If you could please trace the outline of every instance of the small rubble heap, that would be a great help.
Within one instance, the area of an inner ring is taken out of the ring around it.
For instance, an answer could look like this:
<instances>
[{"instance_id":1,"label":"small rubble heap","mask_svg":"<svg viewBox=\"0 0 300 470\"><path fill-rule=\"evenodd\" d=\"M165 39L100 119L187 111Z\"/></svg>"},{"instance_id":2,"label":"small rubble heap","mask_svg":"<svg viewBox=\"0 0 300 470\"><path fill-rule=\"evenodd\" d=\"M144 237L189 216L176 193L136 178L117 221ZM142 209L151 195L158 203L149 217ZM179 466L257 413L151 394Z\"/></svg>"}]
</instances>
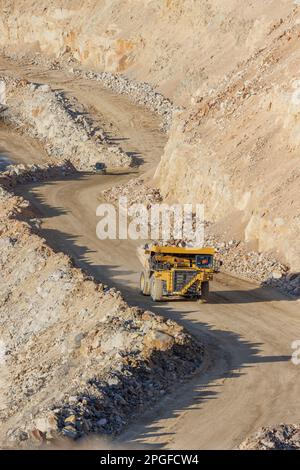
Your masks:
<instances>
[{"instance_id":1,"label":"small rubble heap","mask_svg":"<svg viewBox=\"0 0 300 470\"><path fill-rule=\"evenodd\" d=\"M11 165L4 171L0 173L0 185L6 189L13 188L19 184L33 183L46 180L57 177L65 177L76 172L75 168L70 161L66 161L56 164L25 164Z\"/></svg>"},{"instance_id":2,"label":"small rubble heap","mask_svg":"<svg viewBox=\"0 0 300 470\"><path fill-rule=\"evenodd\" d=\"M263 427L257 432L253 435L249 437L241 444L240 449L243 450L300 450L300 425L290 424L284 424L274 427Z\"/></svg>"},{"instance_id":3,"label":"small rubble heap","mask_svg":"<svg viewBox=\"0 0 300 470\"><path fill-rule=\"evenodd\" d=\"M277 288L284 292L297 296L300 296L300 275L294 273L290 273L288 267L270 255L253 251L248 251L245 243L238 240L231 240L228 242L220 241L221 237L210 233L212 229L209 229L206 239L206 244L215 247L217 251L217 257L223 261L223 270L234 275L259 282L263 285Z\"/></svg>"},{"instance_id":4,"label":"small rubble heap","mask_svg":"<svg viewBox=\"0 0 300 470\"><path fill-rule=\"evenodd\" d=\"M118 203L119 199L122 197L126 198L129 206L137 203L146 205L149 210L152 204L158 203L162 202L162 198L159 189L148 186L144 179L140 178L135 178L124 184L117 185L102 192L104 199L112 203Z\"/></svg>"}]
</instances>

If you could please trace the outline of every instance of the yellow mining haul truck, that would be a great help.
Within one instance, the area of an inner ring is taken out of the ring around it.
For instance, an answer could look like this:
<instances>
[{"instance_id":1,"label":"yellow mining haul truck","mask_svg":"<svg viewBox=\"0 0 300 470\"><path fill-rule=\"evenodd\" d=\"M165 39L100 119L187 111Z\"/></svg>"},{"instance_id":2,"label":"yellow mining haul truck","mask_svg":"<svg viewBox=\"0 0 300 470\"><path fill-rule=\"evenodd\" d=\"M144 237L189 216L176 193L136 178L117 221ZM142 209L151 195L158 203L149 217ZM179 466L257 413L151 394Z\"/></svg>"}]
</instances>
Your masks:
<instances>
[{"instance_id":1,"label":"yellow mining haul truck","mask_svg":"<svg viewBox=\"0 0 300 470\"><path fill-rule=\"evenodd\" d=\"M140 278L140 289L143 295L151 295L153 301L159 301L166 297L184 297L192 299L198 299L202 302L207 302L209 293L209 283L213 278L213 274L216 270L214 262L215 249L211 248L196 248L165 246L156 246L154 245L140 250L139 256L144 268Z\"/></svg>"}]
</instances>

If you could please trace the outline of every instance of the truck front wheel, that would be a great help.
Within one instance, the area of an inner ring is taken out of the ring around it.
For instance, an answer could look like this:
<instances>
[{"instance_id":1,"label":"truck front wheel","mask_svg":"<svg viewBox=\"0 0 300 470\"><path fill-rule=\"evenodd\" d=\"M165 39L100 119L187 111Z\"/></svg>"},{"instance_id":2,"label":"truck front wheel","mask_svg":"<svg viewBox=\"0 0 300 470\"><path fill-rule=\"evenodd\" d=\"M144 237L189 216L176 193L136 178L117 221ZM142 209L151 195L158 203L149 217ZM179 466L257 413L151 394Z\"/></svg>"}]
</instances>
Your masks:
<instances>
[{"instance_id":1,"label":"truck front wheel","mask_svg":"<svg viewBox=\"0 0 300 470\"><path fill-rule=\"evenodd\" d=\"M150 295L150 276L148 272L146 271L145 271L141 273L140 280L140 290L143 295L148 296Z\"/></svg>"},{"instance_id":2,"label":"truck front wheel","mask_svg":"<svg viewBox=\"0 0 300 470\"><path fill-rule=\"evenodd\" d=\"M200 302L203 303L204 303L208 302L209 296L209 281L203 281L201 285L201 295Z\"/></svg>"},{"instance_id":3,"label":"truck front wheel","mask_svg":"<svg viewBox=\"0 0 300 470\"><path fill-rule=\"evenodd\" d=\"M163 284L162 280L153 276L152 276L150 284L150 293L153 301L161 301L163 296Z\"/></svg>"}]
</instances>

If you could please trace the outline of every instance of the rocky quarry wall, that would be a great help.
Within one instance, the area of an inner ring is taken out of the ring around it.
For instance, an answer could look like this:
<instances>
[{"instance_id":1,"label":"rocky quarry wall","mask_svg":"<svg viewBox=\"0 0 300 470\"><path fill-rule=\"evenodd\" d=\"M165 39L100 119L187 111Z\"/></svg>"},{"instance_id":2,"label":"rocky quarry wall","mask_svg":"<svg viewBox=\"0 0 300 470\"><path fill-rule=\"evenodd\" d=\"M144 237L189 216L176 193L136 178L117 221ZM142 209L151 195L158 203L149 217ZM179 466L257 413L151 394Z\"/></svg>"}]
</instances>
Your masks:
<instances>
[{"instance_id":1,"label":"rocky quarry wall","mask_svg":"<svg viewBox=\"0 0 300 470\"><path fill-rule=\"evenodd\" d=\"M222 80L217 87L206 93L194 94L189 109L173 117L173 124L170 137L157 172L162 195L168 200L204 202L207 219L216 223L215 230L226 231L232 237L247 242L251 248L261 252L271 252L287 263L293 271L300 271L300 251L298 242L300 233L299 162L299 101L300 83L295 65L298 55L299 25L295 24L290 30L284 30L269 47L259 51Z\"/></svg>"},{"instance_id":2,"label":"rocky quarry wall","mask_svg":"<svg viewBox=\"0 0 300 470\"><path fill-rule=\"evenodd\" d=\"M284 0L246 1L242 4L237 0L222 1L214 0L144 0L123 2L119 0L92 0L84 3L78 0L51 0L47 2L34 0L24 0L20 9L20 3L15 0L1 0L0 44L7 52L20 54L32 51L59 57L72 57L85 66L108 72L123 72L142 81L146 80L157 85L164 94L170 95L185 104L192 90L208 86L216 82L232 69L240 60L251 55L257 49L265 45L270 30L297 7L296 1Z\"/></svg>"},{"instance_id":3,"label":"rocky quarry wall","mask_svg":"<svg viewBox=\"0 0 300 470\"><path fill-rule=\"evenodd\" d=\"M157 90L185 110L175 112L168 143L156 175L163 197L173 201L204 202L206 210L206 218L215 223L220 231L230 232L228 236L245 241L251 250L270 252L298 272L300 268L299 230L299 87L297 66L300 11L299 2L292 0L245 1L191 0L142 1L137 2L103 1L65 1L63 8L60 1L40 2L25 0L20 11L19 1L1 1L0 45L6 53L16 57L29 53L51 56L56 59L101 72L124 73L131 79L148 82Z\"/></svg>"}]
</instances>

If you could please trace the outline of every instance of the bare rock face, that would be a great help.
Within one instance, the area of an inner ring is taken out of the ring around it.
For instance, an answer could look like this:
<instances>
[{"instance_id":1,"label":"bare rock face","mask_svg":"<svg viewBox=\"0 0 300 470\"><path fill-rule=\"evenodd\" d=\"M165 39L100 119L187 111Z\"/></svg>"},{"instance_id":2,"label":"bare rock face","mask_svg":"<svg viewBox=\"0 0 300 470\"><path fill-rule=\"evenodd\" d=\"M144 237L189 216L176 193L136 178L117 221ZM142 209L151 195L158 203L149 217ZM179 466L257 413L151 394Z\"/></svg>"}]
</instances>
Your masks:
<instances>
[{"instance_id":1,"label":"bare rock face","mask_svg":"<svg viewBox=\"0 0 300 470\"><path fill-rule=\"evenodd\" d=\"M84 4L78 0L74 0L62 7L60 0L52 0L35 4L28 0L24 1L22 13L16 0L3 0L2 19L0 23L0 45L8 53L21 55L30 52L38 52L39 56L51 55L55 66L55 61L61 58L79 63L90 69L112 73L127 73L141 81L148 81L166 95L176 97L177 103L186 105L191 93L211 82L211 86L232 70L238 62L266 45L266 38L272 42L272 33L276 32L285 18L296 8L294 2L280 2L273 0L266 2L256 1L252 4L245 4L241 10L239 0L224 3L217 0L199 0L193 3L189 0L171 1L158 1L140 0L138 6L133 2L124 2L113 0L107 4L94 0Z\"/></svg>"},{"instance_id":2,"label":"bare rock face","mask_svg":"<svg viewBox=\"0 0 300 470\"><path fill-rule=\"evenodd\" d=\"M300 177L298 105L299 83L293 61L288 60L298 54L299 25L286 29L290 24L288 20L286 26L281 25L268 48L259 51L246 60L210 90L205 90L192 101L191 108L174 116L168 143L156 174L163 197L170 201L204 203L206 219L223 225L237 233L240 239L256 247L258 252L269 252L277 255L297 273L300 268L300 251L298 242L300 234L300 210L299 187Z\"/></svg>"}]
</instances>

